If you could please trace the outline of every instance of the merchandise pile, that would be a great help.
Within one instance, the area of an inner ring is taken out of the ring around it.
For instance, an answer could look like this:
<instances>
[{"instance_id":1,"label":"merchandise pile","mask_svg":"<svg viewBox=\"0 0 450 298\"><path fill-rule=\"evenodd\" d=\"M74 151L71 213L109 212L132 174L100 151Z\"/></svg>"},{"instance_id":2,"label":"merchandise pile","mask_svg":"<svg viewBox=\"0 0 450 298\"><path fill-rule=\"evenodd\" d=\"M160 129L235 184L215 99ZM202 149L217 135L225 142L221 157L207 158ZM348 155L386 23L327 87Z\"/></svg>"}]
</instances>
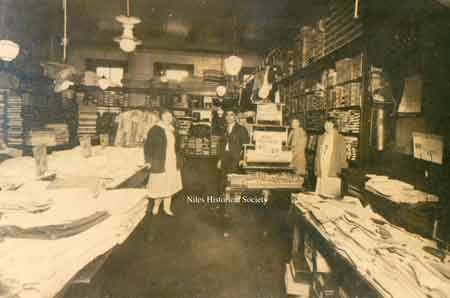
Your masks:
<instances>
[{"instance_id":1,"label":"merchandise pile","mask_svg":"<svg viewBox=\"0 0 450 298\"><path fill-rule=\"evenodd\" d=\"M62 190L48 191L49 195L55 198L50 209L41 213L32 214L28 213L12 214L0 219L0 227L17 227L4 229L7 235L0 244L0 274L2 278L2 297L15 297L19 298L38 297L55 297L81 269L94 260L124 242L134 230L145 215L148 201L145 197L145 190L118 190L102 192L99 197L95 198L90 193L83 189L66 189ZM82 206L74 209L73 206Z\"/></svg>"},{"instance_id":2,"label":"merchandise pile","mask_svg":"<svg viewBox=\"0 0 450 298\"><path fill-rule=\"evenodd\" d=\"M7 122L7 141L8 145L12 146L23 145L23 135L24 131L22 113L23 100L21 96L11 95L8 97L7 104L6 114Z\"/></svg>"},{"instance_id":3,"label":"merchandise pile","mask_svg":"<svg viewBox=\"0 0 450 298\"><path fill-rule=\"evenodd\" d=\"M434 195L428 194L418 190L415 190L413 185L397 180L388 178L387 176L367 175L369 179L365 185L365 189L374 193L382 196L396 203L413 204L432 202L435 203L439 201L438 197Z\"/></svg>"},{"instance_id":4,"label":"merchandise pile","mask_svg":"<svg viewBox=\"0 0 450 298\"><path fill-rule=\"evenodd\" d=\"M209 156L211 151L211 142L209 138L205 137L204 138L190 137L187 143L187 145L185 149L185 153L189 155L200 156Z\"/></svg>"},{"instance_id":5,"label":"merchandise pile","mask_svg":"<svg viewBox=\"0 0 450 298\"><path fill-rule=\"evenodd\" d=\"M38 130L31 130L26 132L25 134L24 141L25 145L32 146L43 145L50 146L54 146L57 144L56 137L56 133L54 130L50 129L40 129Z\"/></svg>"},{"instance_id":6,"label":"merchandise pile","mask_svg":"<svg viewBox=\"0 0 450 298\"><path fill-rule=\"evenodd\" d=\"M339 132L344 133L353 133L358 134L360 131L360 126L361 112L358 110L334 110L329 113L330 115L331 116L337 119L337 128Z\"/></svg>"},{"instance_id":7,"label":"merchandise pile","mask_svg":"<svg viewBox=\"0 0 450 298\"><path fill-rule=\"evenodd\" d=\"M94 105L79 105L78 124L78 136L80 137L89 136L91 137L96 135L96 129L97 113L96 106Z\"/></svg>"},{"instance_id":8,"label":"merchandise pile","mask_svg":"<svg viewBox=\"0 0 450 298\"><path fill-rule=\"evenodd\" d=\"M351 136L345 136L344 139L346 146L346 155L348 160L352 160L353 161L358 159L359 155L359 138Z\"/></svg>"},{"instance_id":9,"label":"merchandise pile","mask_svg":"<svg viewBox=\"0 0 450 298\"><path fill-rule=\"evenodd\" d=\"M69 138L70 138L68 125L63 123L53 123L51 124L47 124L45 127L50 130L54 131L55 135L56 145L64 145L69 143Z\"/></svg>"},{"instance_id":10,"label":"merchandise pile","mask_svg":"<svg viewBox=\"0 0 450 298\"><path fill-rule=\"evenodd\" d=\"M6 121L5 120L5 109L6 103L5 96L4 94L0 92L0 149L2 149L4 147L5 143L5 133L4 129Z\"/></svg>"},{"instance_id":11,"label":"merchandise pile","mask_svg":"<svg viewBox=\"0 0 450 298\"><path fill-rule=\"evenodd\" d=\"M345 196L343 200L326 200L313 194L302 194L295 195L295 204L307 221L311 223L317 232L321 234L340 256L344 259L383 297L399 298L404 297L427 298L450 298L450 264L448 260L444 262L439 258L428 252L427 248L435 248L435 243L408 232L396 226L392 225L379 215L373 212L369 207L363 208L358 199Z\"/></svg>"},{"instance_id":12,"label":"merchandise pile","mask_svg":"<svg viewBox=\"0 0 450 298\"><path fill-rule=\"evenodd\" d=\"M300 188L303 186L304 178L298 175L289 173L278 173L274 174L263 172L256 172L249 174L234 174L228 175L228 179L231 187L241 188L256 189L278 189L282 188L286 189L293 188Z\"/></svg>"},{"instance_id":13,"label":"merchandise pile","mask_svg":"<svg viewBox=\"0 0 450 298\"><path fill-rule=\"evenodd\" d=\"M125 147L135 147L141 145L146 140L149 130L160 121L158 115L152 112L145 112L138 110L128 110L130 111L123 112L116 117L114 121L118 122L118 126L116 135L115 140L115 145Z\"/></svg>"}]
</instances>

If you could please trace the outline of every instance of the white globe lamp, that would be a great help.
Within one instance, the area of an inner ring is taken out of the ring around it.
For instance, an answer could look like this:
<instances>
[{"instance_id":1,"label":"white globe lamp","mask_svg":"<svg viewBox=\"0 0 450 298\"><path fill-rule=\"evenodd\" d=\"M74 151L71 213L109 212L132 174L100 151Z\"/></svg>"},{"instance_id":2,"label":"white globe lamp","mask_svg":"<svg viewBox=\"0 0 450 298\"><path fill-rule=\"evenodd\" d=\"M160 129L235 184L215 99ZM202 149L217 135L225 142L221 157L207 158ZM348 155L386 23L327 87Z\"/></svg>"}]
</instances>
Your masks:
<instances>
[{"instance_id":1,"label":"white globe lamp","mask_svg":"<svg viewBox=\"0 0 450 298\"><path fill-rule=\"evenodd\" d=\"M102 78L98 80L98 85L101 90L105 90L109 88L110 85L109 80L104 77L102 77Z\"/></svg>"},{"instance_id":2,"label":"white globe lamp","mask_svg":"<svg viewBox=\"0 0 450 298\"><path fill-rule=\"evenodd\" d=\"M224 64L225 72L229 75L234 76L238 75L241 70L243 65L243 61L242 58L234 55L229 57L224 60Z\"/></svg>"},{"instance_id":3,"label":"white globe lamp","mask_svg":"<svg viewBox=\"0 0 450 298\"><path fill-rule=\"evenodd\" d=\"M216 92L218 96L222 97L226 94L227 90L227 88L225 86L221 85L216 88Z\"/></svg>"},{"instance_id":4,"label":"white globe lamp","mask_svg":"<svg viewBox=\"0 0 450 298\"><path fill-rule=\"evenodd\" d=\"M18 55L20 51L20 46L16 43L12 41L8 40L0 40L0 58L4 61L9 62L15 59Z\"/></svg>"}]
</instances>

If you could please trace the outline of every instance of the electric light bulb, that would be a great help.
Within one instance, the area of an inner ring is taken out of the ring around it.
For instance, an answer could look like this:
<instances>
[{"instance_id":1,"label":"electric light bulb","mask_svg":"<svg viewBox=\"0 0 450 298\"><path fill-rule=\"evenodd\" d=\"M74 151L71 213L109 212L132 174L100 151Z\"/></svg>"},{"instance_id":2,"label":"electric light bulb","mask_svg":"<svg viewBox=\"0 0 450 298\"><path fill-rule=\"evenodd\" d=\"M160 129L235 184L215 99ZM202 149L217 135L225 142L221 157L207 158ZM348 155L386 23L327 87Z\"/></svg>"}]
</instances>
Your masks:
<instances>
[{"instance_id":1,"label":"electric light bulb","mask_svg":"<svg viewBox=\"0 0 450 298\"><path fill-rule=\"evenodd\" d=\"M109 88L110 84L109 80L108 80L104 77L102 77L98 82L98 87L99 85L100 89L105 90Z\"/></svg>"},{"instance_id":2,"label":"electric light bulb","mask_svg":"<svg viewBox=\"0 0 450 298\"><path fill-rule=\"evenodd\" d=\"M216 88L216 92L218 96L222 97L226 94L227 88L225 86L221 85Z\"/></svg>"},{"instance_id":3,"label":"electric light bulb","mask_svg":"<svg viewBox=\"0 0 450 298\"><path fill-rule=\"evenodd\" d=\"M133 52L136 48L136 43L133 39L123 38L120 41L120 48L125 52Z\"/></svg>"},{"instance_id":4,"label":"electric light bulb","mask_svg":"<svg viewBox=\"0 0 450 298\"><path fill-rule=\"evenodd\" d=\"M8 40L0 40L0 58L1 60L9 62L15 59L18 55L20 51L20 46L16 43L12 41Z\"/></svg>"}]
</instances>

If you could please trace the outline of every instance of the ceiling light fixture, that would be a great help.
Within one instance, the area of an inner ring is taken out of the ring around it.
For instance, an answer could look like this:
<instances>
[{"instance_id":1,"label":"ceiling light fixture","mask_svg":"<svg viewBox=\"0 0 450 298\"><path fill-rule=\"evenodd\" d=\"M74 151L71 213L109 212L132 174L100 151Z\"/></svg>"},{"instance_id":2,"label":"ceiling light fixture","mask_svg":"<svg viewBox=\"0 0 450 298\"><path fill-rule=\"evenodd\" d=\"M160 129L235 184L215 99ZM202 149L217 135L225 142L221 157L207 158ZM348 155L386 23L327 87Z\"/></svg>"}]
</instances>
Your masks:
<instances>
[{"instance_id":1,"label":"ceiling light fixture","mask_svg":"<svg viewBox=\"0 0 450 298\"><path fill-rule=\"evenodd\" d=\"M225 86L221 85L216 88L216 92L219 97L223 97L226 93L227 92L227 88Z\"/></svg>"},{"instance_id":2,"label":"ceiling light fixture","mask_svg":"<svg viewBox=\"0 0 450 298\"><path fill-rule=\"evenodd\" d=\"M135 25L141 23L141 19L137 17L130 16L130 0L127 0L127 15L120 15L116 17L116 21L122 24L123 32L121 36L114 39L115 42L119 43L120 48L125 52L130 53L128 52L133 52L136 48L136 46L141 45L143 41L137 40L134 36L133 30Z\"/></svg>"},{"instance_id":3,"label":"ceiling light fixture","mask_svg":"<svg viewBox=\"0 0 450 298\"><path fill-rule=\"evenodd\" d=\"M103 77L98 80L98 87L99 85L100 89L105 90L109 88L110 84L109 80L104 76L101 76Z\"/></svg>"},{"instance_id":4,"label":"ceiling light fixture","mask_svg":"<svg viewBox=\"0 0 450 298\"><path fill-rule=\"evenodd\" d=\"M2 40L0 40L0 59L7 62L11 62L13 60L19 55L20 51L20 47L18 44L13 41L6 39ZM5 28L6 16L7 7L6 6L7 4L5 0L2 9L3 12L2 17L2 24L1 28L2 28L6 31L8 30Z\"/></svg>"}]
</instances>

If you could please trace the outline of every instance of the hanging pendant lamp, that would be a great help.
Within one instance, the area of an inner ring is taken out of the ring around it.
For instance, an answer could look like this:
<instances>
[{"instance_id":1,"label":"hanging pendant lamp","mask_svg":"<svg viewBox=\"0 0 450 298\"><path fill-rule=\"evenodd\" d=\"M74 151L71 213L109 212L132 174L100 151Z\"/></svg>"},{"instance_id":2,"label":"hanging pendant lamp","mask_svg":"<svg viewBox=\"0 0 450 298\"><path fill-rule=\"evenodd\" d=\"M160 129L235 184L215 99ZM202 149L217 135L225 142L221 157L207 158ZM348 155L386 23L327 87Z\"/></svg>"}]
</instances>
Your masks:
<instances>
[{"instance_id":1,"label":"hanging pendant lamp","mask_svg":"<svg viewBox=\"0 0 450 298\"><path fill-rule=\"evenodd\" d=\"M2 39L4 40L0 40L0 59L7 62L11 62L13 60L19 55L20 51L20 47L16 42L6 39ZM7 5L6 1L5 1L2 8L3 13L2 16L2 24L1 28L5 31L5 26L6 12L7 10L6 5Z\"/></svg>"},{"instance_id":2,"label":"hanging pendant lamp","mask_svg":"<svg viewBox=\"0 0 450 298\"><path fill-rule=\"evenodd\" d=\"M122 24L123 32L121 36L114 39L115 42L119 43L120 48L125 52L129 53L134 51L138 45L142 45L142 41L138 40L134 36L133 30L135 25L141 23L141 19L130 15L130 0L127 0L127 15L120 15L116 17L116 21Z\"/></svg>"},{"instance_id":3,"label":"hanging pendant lamp","mask_svg":"<svg viewBox=\"0 0 450 298\"><path fill-rule=\"evenodd\" d=\"M219 97L221 97L225 96L226 92L227 92L227 88L223 85L221 85L216 88L216 92Z\"/></svg>"},{"instance_id":4,"label":"hanging pendant lamp","mask_svg":"<svg viewBox=\"0 0 450 298\"><path fill-rule=\"evenodd\" d=\"M101 90L105 90L109 88L110 84L109 80L104 76L98 80L98 85Z\"/></svg>"},{"instance_id":5,"label":"hanging pendant lamp","mask_svg":"<svg viewBox=\"0 0 450 298\"><path fill-rule=\"evenodd\" d=\"M67 10L67 0L63 0L64 22L64 36L62 40L63 48L63 55L62 62L63 70L59 72L55 81L55 85L54 90L56 93L60 93L68 89L75 84L69 79L75 72L74 68L70 66L65 65L67 58L67 49L69 41L68 37L67 28L67 17L68 19Z\"/></svg>"}]
</instances>

